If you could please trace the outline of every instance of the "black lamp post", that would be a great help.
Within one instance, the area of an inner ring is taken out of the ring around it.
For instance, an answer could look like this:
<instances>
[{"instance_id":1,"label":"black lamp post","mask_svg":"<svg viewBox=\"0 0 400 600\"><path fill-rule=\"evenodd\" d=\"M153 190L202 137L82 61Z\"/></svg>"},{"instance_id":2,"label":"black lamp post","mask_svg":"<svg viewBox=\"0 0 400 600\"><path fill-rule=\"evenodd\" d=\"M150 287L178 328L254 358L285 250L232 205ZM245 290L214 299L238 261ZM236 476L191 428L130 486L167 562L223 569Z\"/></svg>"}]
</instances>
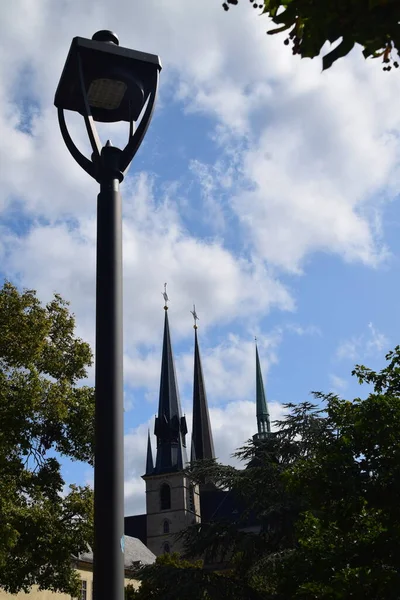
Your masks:
<instances>
[{"instance_id":1,"label":"black lamp post","mask_svg":"<svg viewBox=\"0 0 400 600\"><path fill-rule=\"evenodd\" d=\"M145 134L153 113L161 64L158 56L119 47L118 37L110 31L98 31L91 40L78 37L73 39L55 96L55 102L62 136L71 154L81 167L100 184L97 207L97 244L95 394L94 532L94 600L123 600L124 596L123 427L123 342L122 303L122 215L119 185ZM67 129L64 114L64 109L79 112L84 118L93 153L90 160L84 156L75 145ZM109 141L102 147L93 121L110 122L128 121L130 125L128 143L123 150L112 146ZM135 131L133 127L143 110L143 115Z\"/></svg>"}]
</instances>

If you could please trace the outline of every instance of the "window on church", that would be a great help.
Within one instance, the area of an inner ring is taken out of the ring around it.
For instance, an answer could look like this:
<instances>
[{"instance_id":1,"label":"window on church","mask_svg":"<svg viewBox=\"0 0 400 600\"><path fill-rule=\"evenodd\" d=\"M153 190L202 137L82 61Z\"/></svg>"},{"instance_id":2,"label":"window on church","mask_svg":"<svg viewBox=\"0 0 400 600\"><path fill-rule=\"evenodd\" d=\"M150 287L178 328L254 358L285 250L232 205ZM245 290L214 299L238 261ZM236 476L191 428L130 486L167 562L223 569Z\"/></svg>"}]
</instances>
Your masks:
<instances>
[{"instance_id":1,"label":"window on church","mask_svg":"<svg viewBox=\"0 0 400 600\"><path fill-rule=\"evenodd\" d=\"M164 483L161 487L160 492L160 500L161 510L167 510L171 508L171 492L170 487L168 484Z\"/></svg>"},{"instance_id":2,"label":"window on church","mask_svg":"<svg viewBox=\"0 0 400 600\"><path fill-rule=\"evenodd\" d=\"M80 596L79 600L87 600L87 581L83 580L81 582L81 587Z\"/></svg>"},{"instance_id":3,"label":"window on church","mask_svg":"<svg viewBox=\"0 0 400 600\"><path fill-rule=\"evenodd\" d=\"M195 511L194 498L194 489L192 485L190 485L189 490L189 509L192 513L193 512Z\"/></svg>"},{"instance_id":4,"label":"window on church","mask_svg":"<svg viewBox=\"0 0 400 600\"><path fill-rule=\"evenodd\" d=\"M170 553L170 544L167 542L165 542L163 547L164 551L164 553Z\"/></svg>"},{"instance_id":5,"label":"window on church","mask_svg":"<svg viewBox=\"0 0 400 600\"><path fill-rule=\"evenodd\" d=\"M170 526L168 521L166 519L163 523L163 532L164 534L168 534L170 531Z\"/></svg>"}]
</instances>

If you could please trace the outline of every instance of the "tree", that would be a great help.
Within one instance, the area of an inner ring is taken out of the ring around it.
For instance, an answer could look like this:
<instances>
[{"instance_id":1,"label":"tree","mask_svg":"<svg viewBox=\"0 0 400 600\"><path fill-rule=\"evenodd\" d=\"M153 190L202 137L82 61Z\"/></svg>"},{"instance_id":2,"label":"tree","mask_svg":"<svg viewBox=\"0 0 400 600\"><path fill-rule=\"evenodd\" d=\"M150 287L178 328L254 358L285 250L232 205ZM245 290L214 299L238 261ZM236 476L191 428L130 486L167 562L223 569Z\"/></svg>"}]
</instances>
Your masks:
<instances>
[{"instance_id":1,"label":"tree","mask_svg":"<svg viewBox=\"0 0 400 600\"><path fill-rule=\"evenodd\" d=\"M328 69L338 59L348 54L356 44L361 46L365 58L372 57L382 57L384 64L384 70L391 70L391 65L397 68L399 66L396 60L400 46L400 3L396 0L263 0L249 0L254 8L262 10L261 14L268 16L278 27L267 31L269 35L288 31L288 37L284 40L286 45L292 44L292 52L304 58L313 58L319 55L326 42L332 43L339 42L335 48L323 57L323 69ZM230 5L237 5L239 0L226 0L223 4L224 9L228 10Z\"/></svg>"},{"instance_id":2,"label":"tree","mask_svg":"<svg viewBox=\"0 0 400 600\"><path fill-rule=\"evenodd\" d=\"M287 483L292 493L299 493L299 485L307 507L298 522L299 551L293 555L292 581L287 581L284 589L289 594L293 593L293 581L306 597L330 598L397 599L400 582L399 562L400 556L400 518L398 512L400 496L400 346L387 355L388 365L379 373L358 365L353 372L361 383L372 384L373 390L364 401L357 397L352 403L342 400L333 395L316 395L327 404L325 436L312 448L312 458L298 462L287 474Z\"/></svg>"},{"instance_id":3,"label":"tree","mask_svg":"<svg viewBox=\"0 0 400 600\"><path fill-rule=\"evenodd\" d=\"M137 590L132 586L127 586L125 593L126 600L207 600L217 597L221 600L229 600L237 597L238 592L247 600L254 600L259 597L254 595L254 591L248 588L240 581L235 581L226 574L203 569L203 561L199 560L188 561L180 557L177 553L160 555L153 565L147 565L136 571L134 576L142 581L140 586Z\"/></svg>"},{"instance_id":4,"label":"tree","mask_svg":"<svg viewBox=\"0 0 400 600\"><path fill-rule=\"evenodd\" d=\"M74 316L69 313L68 304L57 294L46 306L42 306L34 290L19 291L10 283L6 281L0 292L0 587L11 593L26 591L35 584L41 588L64 592L76 597L79 581L70 558L86 550L92 540L93 514L92 491L87 487L70 486L69 491L65 491L59 460L60 456L93 464L94 391L91 387L79 385L92 361L90 346L74 335L75 323Z\"/></svg>"},{"instance_id":5,"label":"tree","mask_svg":"<svg viewBox=\"0 0 400 600\"><path fill-rule=\"evenodd\" d=\"M190 590L190 581L210 599L219 599L227 588L233 600L252 598L275 600L306 599L339 600L351 598L367 600L397 599L400 585L400 517L398 509L400 500L400 346L387 355L388 364L380 373L357 365L353 372L361 384L368 383L373 387L365 399L344 400L333 394L313 394L320 404L305 403L287 406L288 414L278 425L278 431L262 443L249 442L238 454L247 466L243 470L209 461L199 461L188 471L196 482L208 479L236 496L238 503L246 507L233 523L219 521L192 526L183 533L188 557L203 556L206 564L229 558L229 568L214 578L210 587L207 581L208 573L204 569L194 573L192 569L171 567L167 578L157 565L143 568L154 580L166 581L178 600L185 600L187 596L180 596L181 584ZM245 530L250 518L259 525L258 533Z\"/></svg>"}]
</instances>

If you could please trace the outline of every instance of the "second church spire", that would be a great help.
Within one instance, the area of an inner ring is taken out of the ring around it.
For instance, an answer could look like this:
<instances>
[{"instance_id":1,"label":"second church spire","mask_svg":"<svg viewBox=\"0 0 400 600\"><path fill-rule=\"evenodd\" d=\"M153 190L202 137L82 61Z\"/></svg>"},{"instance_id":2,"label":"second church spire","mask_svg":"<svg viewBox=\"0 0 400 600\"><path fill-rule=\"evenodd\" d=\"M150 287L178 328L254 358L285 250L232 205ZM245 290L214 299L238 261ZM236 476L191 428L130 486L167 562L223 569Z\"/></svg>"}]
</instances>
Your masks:
<instances>
[{"instance_id":1,"label":"second church spire","mask_svg":"<svg viewBox=\"0 0 400 600\"><path fill-rule=\"evenodd\" d=\"M198 318L194 305L192 313L195 322L194 326L195 334L194 367L193 396L193 412L192 439L191 460L207 459L211 459L215 458L215 454L206 393L199 347L197 329L197 322Z\"/></svg>"}]
</instances>

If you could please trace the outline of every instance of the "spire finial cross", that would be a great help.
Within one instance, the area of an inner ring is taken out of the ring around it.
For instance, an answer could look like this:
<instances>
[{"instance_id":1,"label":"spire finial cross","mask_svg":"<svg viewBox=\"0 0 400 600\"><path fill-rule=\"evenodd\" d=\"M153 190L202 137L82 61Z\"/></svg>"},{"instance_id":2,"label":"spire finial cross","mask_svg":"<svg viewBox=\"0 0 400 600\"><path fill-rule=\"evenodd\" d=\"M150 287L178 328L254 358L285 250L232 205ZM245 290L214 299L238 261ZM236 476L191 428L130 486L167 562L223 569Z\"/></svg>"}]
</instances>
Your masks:
<instances>
[{"instance_id":1,"label":"spire finial cross","mask_svg":"<svg viewBox=\"0 0 400 600\"><path fill-rule=\"evenodd\" d=\"M167 283L164 283L164 292L162 292L162 293L164 300L165 304L164 305L164 309L166 310L168 309L168 305L169 299L166 289L167 285Z\"/></svg>"},{"instance_id":2,"label":"spire finial cross","mask_svg":"<svg viewBox=\"0 0 400 600\"><path fill-rule=\"evenodd\" d=\"M193 315L194 321L194 328L197 329L197 322L199 319L196 312L195 305L194 303L193 306L193 311L191 311L189 312Z\"/></svg>"}]
</instances>

